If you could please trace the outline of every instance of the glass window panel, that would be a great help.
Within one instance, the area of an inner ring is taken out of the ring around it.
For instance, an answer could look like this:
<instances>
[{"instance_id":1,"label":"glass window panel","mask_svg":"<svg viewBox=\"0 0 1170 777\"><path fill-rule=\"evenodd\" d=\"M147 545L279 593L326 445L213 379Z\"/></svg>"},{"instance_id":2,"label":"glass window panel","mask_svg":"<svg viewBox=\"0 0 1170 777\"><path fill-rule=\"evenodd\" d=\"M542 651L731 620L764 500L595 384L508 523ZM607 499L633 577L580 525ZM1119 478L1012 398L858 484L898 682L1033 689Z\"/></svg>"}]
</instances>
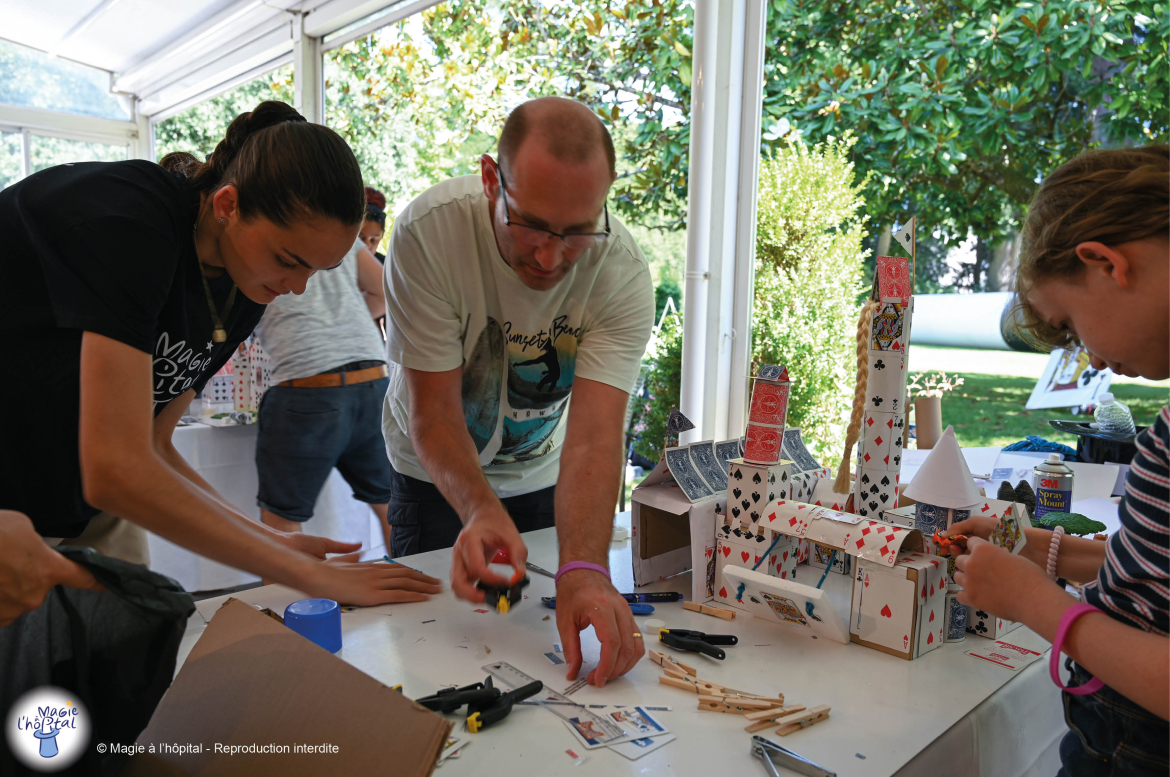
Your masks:
<instances>
[{"instance_id":1,"label":"glass window panel","mask_svg":"<svg viewBox=\"0 0 1170 777\"><path fill-rule=\"evenodd\" d=\"M110 93L110 72L73 62L0 39L0 103L115 119L128 120L132 118L129 101Z\"/></svg>"},{"instance_id":2,"label":"glass window panel","mask_svg":"<svg viewBox=\"0 0 1170 777\"><path fill-rule=\"evenodd\" d=\"M0 132L0 190L19 180L23 177L23 159L22 136L20 132Z\"/></svg>"},{"instance_id":3,"label":"glass window panel","mask_svg":"<svg viewBox=\"0 0 1170 777\"><path fill-rule=\"evenodd\" d=\"M129 148L125 145L113 145L97 142L80 141L46 136L31 135L32 172L36 172L52 166L69 163L98 161L105 162L127 160Z\"/></svg>"},{"instance_id":4,"label":"glass window panel","mask_svg":"<svg viewBox=\"0 0 1170 777\"><path fill-rule=\"evenodd\" d=\"M291 65L278 69L217 96L195 105L154 125L156 159L162 159L166 154L176 151L184 151L194 154L201 160L205 159L222 139L230 122L239 114L252 110L261 102L271 100L293 103L293 69Z\"/></svg>"}]
</instances>

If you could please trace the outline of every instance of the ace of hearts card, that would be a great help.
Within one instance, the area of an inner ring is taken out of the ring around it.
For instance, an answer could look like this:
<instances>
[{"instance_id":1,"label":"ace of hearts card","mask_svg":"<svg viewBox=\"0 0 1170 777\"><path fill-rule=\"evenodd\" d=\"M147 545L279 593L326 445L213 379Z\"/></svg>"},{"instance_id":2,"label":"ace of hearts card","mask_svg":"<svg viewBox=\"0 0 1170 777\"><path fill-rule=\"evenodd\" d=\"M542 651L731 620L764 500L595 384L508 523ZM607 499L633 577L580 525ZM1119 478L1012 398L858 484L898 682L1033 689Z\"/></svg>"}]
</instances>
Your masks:
<instances>
[{"instance_id":1,"label":"ace of hearts card","mask_svg":"<svg viewBox=\"0 0 1170 777\"><path fill-rule=\"evenodd\" d=\"M906 578L904 570L888 570L858 559L855 574L849 626L852 641L908 659L914 656L916 582Z\"/></svg>"}]
</instances>

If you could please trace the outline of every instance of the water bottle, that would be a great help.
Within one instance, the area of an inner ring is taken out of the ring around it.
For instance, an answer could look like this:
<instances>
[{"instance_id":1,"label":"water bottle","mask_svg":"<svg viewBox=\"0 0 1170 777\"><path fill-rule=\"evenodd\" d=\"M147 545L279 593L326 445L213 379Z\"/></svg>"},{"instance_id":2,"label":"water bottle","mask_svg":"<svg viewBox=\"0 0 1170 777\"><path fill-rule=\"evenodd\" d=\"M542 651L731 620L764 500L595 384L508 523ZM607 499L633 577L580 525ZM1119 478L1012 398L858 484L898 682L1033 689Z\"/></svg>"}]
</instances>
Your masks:
<instances>
[{"instance_id":1,"label":"water bottle","mask_svg":"<svg viewBox=\"0 0 1170 777\"><path fill-rule=\"evenodd\" d=\"M1095 419L1101 431L1130 436L1135 434L1135 427L1131 412L1125 404L1115 400L1112 393L1107 392L1100 395L1100 402L1095 411Z\"/></svg>"}]
</instances>

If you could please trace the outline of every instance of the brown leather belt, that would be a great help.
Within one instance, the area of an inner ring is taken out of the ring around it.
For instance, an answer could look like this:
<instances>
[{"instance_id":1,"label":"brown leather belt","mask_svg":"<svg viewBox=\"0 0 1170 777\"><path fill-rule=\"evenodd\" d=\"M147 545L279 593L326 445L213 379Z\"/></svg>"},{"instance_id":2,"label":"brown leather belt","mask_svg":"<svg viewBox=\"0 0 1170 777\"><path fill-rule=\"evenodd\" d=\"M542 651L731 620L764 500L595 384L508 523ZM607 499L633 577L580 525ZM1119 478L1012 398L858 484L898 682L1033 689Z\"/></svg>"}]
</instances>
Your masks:
<instances>
[{"instance_id":1,"label":"brown leather belt","mask_svg":"<svg viewBox=\"0 0 1170 777\"><path fill-rule=\"evenodd\" d=\"M306 388L337 387L362 383L383 378L388 376L388 368L385 364L377 366L354 371L344 372L324 373L304 378L290 380L282 382L278 385L286 387L302 387Z\"/></svg>"}]
</instances>

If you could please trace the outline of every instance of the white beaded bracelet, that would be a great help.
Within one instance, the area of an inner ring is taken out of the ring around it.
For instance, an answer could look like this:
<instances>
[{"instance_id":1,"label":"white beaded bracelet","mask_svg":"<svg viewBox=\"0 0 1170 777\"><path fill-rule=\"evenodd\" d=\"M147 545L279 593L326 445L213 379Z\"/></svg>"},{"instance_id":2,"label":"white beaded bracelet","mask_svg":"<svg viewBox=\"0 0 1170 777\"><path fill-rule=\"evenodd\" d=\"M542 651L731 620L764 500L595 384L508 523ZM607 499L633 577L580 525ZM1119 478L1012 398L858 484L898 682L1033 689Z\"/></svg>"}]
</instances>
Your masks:
<instances>
[{"instance_id":1,"label":"white beaded bracelet","mask_svg":"<svg viewBox=\"0 0 1170 777\"><path fill-rule=\"evenodd\" d=\"M1057 580L1057 575L1056 571L1058 551L1062 536L1065 532L1064 527L1058 525L1053 531L1047 561L1047 574L1053 580Z\"/></svg>"}]
</instances>

